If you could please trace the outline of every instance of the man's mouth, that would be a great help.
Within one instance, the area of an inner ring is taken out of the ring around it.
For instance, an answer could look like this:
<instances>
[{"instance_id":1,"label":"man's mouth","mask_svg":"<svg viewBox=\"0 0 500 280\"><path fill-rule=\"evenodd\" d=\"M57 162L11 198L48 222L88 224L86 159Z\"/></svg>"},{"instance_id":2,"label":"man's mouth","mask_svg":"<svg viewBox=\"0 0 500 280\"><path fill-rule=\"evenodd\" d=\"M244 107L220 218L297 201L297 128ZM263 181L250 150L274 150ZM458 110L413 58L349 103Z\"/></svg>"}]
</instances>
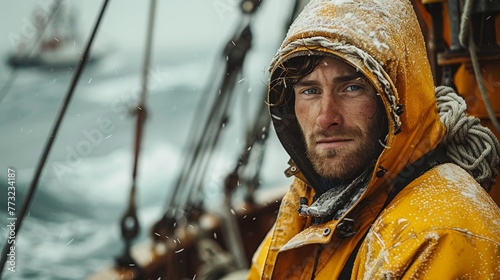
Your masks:
<instances>
[{"instance_id":1,"label":"man's mouth","mask_svg":"<svg viewBox=\"0 0 500 280\"><path fill-rule=\"evenodd\" d=\"M316 146L319 147L323 149L331 149L341 147L346 145L353 141L353 139L347 138L330 137L328 138L323 138L316 141Z\"/></svg>"}]
</instances>

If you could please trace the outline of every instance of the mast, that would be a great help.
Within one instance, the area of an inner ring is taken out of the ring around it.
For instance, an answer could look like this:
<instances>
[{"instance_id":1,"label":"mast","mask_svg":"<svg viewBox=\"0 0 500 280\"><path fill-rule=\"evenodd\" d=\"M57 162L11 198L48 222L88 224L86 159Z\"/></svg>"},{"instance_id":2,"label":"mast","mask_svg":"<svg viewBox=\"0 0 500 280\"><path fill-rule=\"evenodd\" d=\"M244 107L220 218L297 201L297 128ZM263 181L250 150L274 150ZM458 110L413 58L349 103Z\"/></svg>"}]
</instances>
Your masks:
<instances>
[{"instance_id":1,"label":"mast","mask_svg":"<svg viewBox=\"0 0 500 280\"><path fill-rule=\"evenodd\" d=\"M150 6L148 14L147 36L142 71L142 80L140 98L135 112L136 116L136 124L133 162L131 186L128 203L128 207L123 216L120 223L122 236L124 243L124 250L122 254L116 258L116 263L118 267L133 267L140 276L141 271L140 267L131 255L131 249L132 241L139 234L140 228L137 212L136 202L137 184L138 165L144 132L145 121L147 115L146 100L148 89L148 81L152 52L152 47L154 28L156 5L156 0L150 0Z\"/></svg>"}]
</instances>

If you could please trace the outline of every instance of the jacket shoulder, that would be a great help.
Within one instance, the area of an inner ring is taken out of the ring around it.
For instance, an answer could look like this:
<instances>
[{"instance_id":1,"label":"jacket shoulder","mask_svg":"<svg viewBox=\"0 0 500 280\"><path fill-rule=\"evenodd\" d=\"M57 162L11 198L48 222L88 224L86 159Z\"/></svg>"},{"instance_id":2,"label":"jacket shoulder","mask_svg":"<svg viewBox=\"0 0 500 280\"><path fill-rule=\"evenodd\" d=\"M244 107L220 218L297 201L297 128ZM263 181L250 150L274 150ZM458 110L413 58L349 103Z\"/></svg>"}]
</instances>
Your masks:
<instances>
[{"instance_id":1,"label":"jacket shoulder","mask_svg":"<svg viewBox=\"0 0 500 280\"><path fill-rule=\"evenodd\" d=\"M485 190L464 170L455 164L447 163L435 167L412 182L397 195L393 201L381 214L382 220L401 223L405 221L414 224L412 228L416 231L432 228L460 228L474 230L498 239L498 233L500 229L500 209Z\"/></svg>"},{"instance_id":2,"label":"jacket shoulder","mask_svg":"<svg viewBox=\"0 0 500 280\"><path fill-rule=\"evenodd\" d=\"M394 199L376 220L366 238L355 265L355 273L374 278L392 277L401 278L459 278L467 275L471 278L491 278L500 277L497 269L500 265L500 216L500 210L490 197L472 177L459 167L453 164L443 164L430 170L406 186Z\"/></svg>"}]
</instances>

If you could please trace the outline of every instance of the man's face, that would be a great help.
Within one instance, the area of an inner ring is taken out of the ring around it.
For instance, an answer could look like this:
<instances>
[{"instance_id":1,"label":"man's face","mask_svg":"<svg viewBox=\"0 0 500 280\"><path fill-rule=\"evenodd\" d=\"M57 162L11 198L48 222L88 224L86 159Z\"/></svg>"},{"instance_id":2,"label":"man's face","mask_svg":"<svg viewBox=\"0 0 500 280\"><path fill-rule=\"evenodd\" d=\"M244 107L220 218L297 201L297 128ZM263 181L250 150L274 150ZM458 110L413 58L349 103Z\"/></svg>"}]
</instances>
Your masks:
<instances>
[{"instance_id":1,"label":"man's face","mask_svg":"<svg viewBox=\"0 0 500 280\"><path fill-rule=\"evenodd\" d=\"M360 175L370 162L377 158L382 150L382 145L378 142L383 130L383 117L384 111L377 104L377 95L373 87L362 75L349 65L333 58L325 57L313 72L302 78L294 85L295 101L295 112L306 142L308 156L319 175L326 178L336 180L348 180Z\"/></svg>"}]
</instances>

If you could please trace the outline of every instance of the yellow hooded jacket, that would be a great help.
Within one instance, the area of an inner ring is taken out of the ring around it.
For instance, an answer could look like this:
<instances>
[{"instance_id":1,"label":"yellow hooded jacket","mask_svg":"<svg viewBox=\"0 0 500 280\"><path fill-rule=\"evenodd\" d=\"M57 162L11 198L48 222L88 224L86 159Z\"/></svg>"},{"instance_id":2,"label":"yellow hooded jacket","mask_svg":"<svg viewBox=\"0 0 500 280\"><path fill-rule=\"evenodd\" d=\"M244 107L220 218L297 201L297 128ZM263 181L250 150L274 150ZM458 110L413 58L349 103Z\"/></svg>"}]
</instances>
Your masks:
<instances>
[{"instance_id":1,"label":"yellow hooded jacket","mask_svg":"<svg viewBox=\"0 0 500 280\"><path fill-rule=\"evenodd\" d=\"M294 163L292 170L298 168L291 187L283 199L276 223L255 254L249 274L249 279L337 279L356 245L362 239L361 246L354 262L351 279L500 279L500 209L478 183L465 171L453 163L439 164L412 181L384 208L384 204L398 174L404 177L410 164L417 164L420 159L438 147L446 131L437 111L435 90L423 38L413 9L409 0L312 0L294 22L272 63L270 88L274 88L279 66L292 57L314 54L325 54L337 56L363 73L371 82L379 93L385 107L389 126L386 147L378 159L368 187L358 200L340 219L311 225L311 219L298 215L299 199L304 196L311 205L318 178L305 154L305 148L292 106L271 107L271 116L278 136ZM269 100L272 104L277 98L270 89Z\"/></svg>"}]
</instances>

